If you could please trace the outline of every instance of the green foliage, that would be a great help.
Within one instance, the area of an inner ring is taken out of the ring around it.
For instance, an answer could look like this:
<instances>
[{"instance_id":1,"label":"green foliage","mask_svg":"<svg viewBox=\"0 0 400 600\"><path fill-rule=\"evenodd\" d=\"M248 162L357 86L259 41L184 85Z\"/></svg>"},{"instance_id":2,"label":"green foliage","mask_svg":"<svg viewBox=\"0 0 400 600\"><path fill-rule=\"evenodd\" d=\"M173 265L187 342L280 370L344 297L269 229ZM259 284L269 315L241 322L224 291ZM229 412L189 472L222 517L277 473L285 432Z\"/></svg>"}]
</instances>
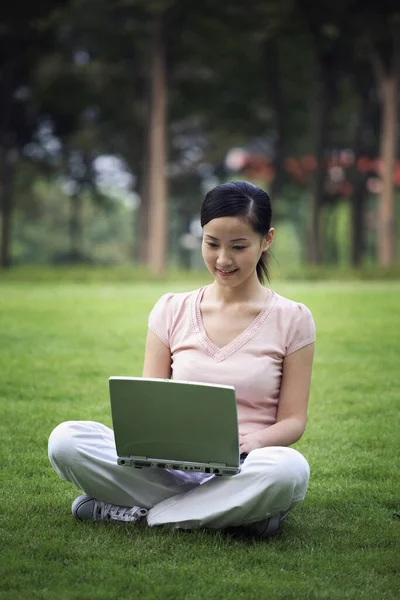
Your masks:
<instances>
[{"instance_id":1,"label":"green foliage","mask_svg":"<svg viewBox=\"0 0 400 600\"><path fill-rule=\"evenodd\" d=\"M35 161L28 166L18 159L14 184L16 212L12 234L13 258L17 264L63 262L72 254L68 237L69 199L51 186L45 191L42 180L44 164L49 177L71 176L67 160L75 151L84 154L89 163L102 153L122 156L136 180L136 190L142 194L146 163L149 114L149 63L154 15L162 15L166 52L168 91L168 140L170 264L189 264L189 257L177 243L192 217L196 216L202 195L201 167L225 179L224 157L233 146L247 147L273 160L281 140L283 158L304 156L313 151L317 125L316 116L317 92L322 82L315 67L321 58L327 59L323 75L333 74L335 92L327 126L332 138L329 150L354 147L363 97L370 97L369 116L363 127L363 150L375 157L378 151L379 103L368 58L372 45L381 61L394 45L386 34L396 19L390 1L375 9L356 1L319 6L312 0L252 3L203 1L201 8L184 0L117 0L73 0L45 4L20 11L17 2L5 23L4 72L16 75L3 85L4 115L11 115L10 123L6 123L0 149L15 146L14 158L35 145ZM95 196L86 189L80 196L84 207L82 234L82 260L105 265L132 261L134 215L120 205L108 214L89 206ZM278 235L274 254L281 270L307 262L312 176L303 188L286 183L273 200ZM322 209L323 259L328 264L347 265L350 245L349 206ZM38 135L44 120L50 123L61 147L55 152ZM369 231L365 257L368 262L376 255L374 233ZM267 52L274 46L276 58ZM15 56L19 67L14 73Z\"/></svg>"},{"instance_id":2,"label":"green foliage","mask_svg":"<svg viewBox=\"0 0 400 600\"><path fill-rule=\"evenodd\" d=\"M71 210L71 198L64 193L58 184L50 180L36 179L31 189L31 196L20 202L15 216L14 231L13 260L15 264L53 264L69 262L70 242L69 222ZM90 195L86 191L80 198L82 205L82 233L84 261L101 265L130 263L132 252L132 242L135 214L134 210L124 204L121 200L108 198L105 205L95 205Z\"/></svg>"},{"instance_id":3,"label":"green foliage","mask_svg":"<svg viewBox=\"0 0 400 600\"><path fill-rule=\"evenodd\" d=\"M141 597L145 600L257 600L267 598L286 600L398 600L398 564L399 506L395 482L399 480L398 445L399 284L280 284L274 288L283 295L306 303L314 313L318 334L308 427L297 447L311 464L311 480L306 500L286 518L277 536L269 541L239 542L217 532L172 532L167 528L135 529L134 525L108 526L102 523L78 523L71 518L70 504L79 492L56 476L47 459L47 436L59 422L71 419L92 419L111 425L107 381L110 374L140 375L148 312L160 295L170 290L188 290L188 282L140 285L135 281L125 284L71 285L0 283L0 406L1 501L0 506L0 597L4 600L110 600Z\"/></svg>"}]
</instances>

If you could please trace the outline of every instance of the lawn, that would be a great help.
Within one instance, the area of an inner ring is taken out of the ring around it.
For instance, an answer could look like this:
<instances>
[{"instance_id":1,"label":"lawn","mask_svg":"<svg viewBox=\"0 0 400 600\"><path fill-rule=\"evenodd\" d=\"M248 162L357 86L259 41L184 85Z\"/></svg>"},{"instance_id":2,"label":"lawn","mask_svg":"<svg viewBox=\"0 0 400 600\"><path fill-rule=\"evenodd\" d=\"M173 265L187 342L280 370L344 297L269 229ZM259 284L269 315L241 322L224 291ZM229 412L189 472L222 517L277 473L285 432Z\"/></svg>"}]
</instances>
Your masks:
<instances>
[{"instance_id":1,"label":"lawn","mask_svg":"<svg viewBox=\"0 0 400 600\"><path fill-rule=\"evenodd\" d=\"M283 523L278 536L268 541L243 542L210 532L170 532L168 528L138 529L133 525L112 526L101 523L78 523L71 517L70 506L79 491L56 476L47 460L47 438L53 427L63 420L89 419L111 424L107 384L109 375L140 375L148 313L156 299L167 290L183 291L185 283L109 284L43 283L39 285L8 282L0 283L0 451L0 600L46 599L50 600L119 599L212 600L291 599L398 599L400 595L399 575L400 503L399 489L400 327L400 283L279 283L274 290L310 306L317 324L317 345L307 432L296 446L307 458L311 467L311 479L307 498Z\"/></svg>"}]
</instances>

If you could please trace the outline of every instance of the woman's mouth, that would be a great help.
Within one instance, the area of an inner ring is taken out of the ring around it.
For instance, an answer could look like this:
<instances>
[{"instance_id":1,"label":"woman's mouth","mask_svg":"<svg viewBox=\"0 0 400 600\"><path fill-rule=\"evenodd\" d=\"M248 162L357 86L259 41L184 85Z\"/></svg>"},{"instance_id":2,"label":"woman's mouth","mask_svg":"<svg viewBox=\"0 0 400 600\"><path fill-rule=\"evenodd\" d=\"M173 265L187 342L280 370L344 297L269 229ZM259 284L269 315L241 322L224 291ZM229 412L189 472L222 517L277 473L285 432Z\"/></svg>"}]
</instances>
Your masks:
<instances>
[{"instance_id":1,"label":"woman's mouth","mask_svg":"<svg viewBox=\"0 0 400 600\"><path fill-rule=\"evenodd\" d=\"M236 273L238 270L239 269L226 270L216 269L219 275L223 277L229 277Z\"/></svg>"}]
</instances>

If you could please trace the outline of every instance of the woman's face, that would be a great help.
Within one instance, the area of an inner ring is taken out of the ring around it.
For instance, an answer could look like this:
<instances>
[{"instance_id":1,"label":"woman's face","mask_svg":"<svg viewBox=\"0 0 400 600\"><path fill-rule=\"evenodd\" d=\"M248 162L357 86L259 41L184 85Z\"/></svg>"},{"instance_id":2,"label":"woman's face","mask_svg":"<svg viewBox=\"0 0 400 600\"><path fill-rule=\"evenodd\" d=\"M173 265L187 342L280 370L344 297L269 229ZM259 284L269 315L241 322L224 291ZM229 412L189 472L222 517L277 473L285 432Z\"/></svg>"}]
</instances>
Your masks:
<instances>
[{"instance_id":1,"label":"woman's face","mask_svg":"<svg viewBox=\"0 0 400 600\"><path fill-rule=\"evenodd\" d=\"M272 241L274 232L272 228L264 238L253 230L247 221L234 217L222 217L214 219L205 225L203 229L202 254L207 268L219 284L230 287L235 287L254 275L258 261L261 255L268 247Z\"/></svg>"}]
</instances>

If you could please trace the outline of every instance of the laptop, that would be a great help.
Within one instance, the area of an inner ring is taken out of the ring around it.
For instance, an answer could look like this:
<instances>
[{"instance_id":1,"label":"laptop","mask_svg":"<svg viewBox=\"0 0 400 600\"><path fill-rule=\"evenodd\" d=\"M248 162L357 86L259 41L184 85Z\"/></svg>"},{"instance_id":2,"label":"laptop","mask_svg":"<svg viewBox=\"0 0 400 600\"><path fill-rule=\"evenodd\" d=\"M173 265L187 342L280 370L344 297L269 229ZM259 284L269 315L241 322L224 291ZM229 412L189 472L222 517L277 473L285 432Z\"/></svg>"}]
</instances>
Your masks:
<instances>
[{"instance_id":1,"label":"laptop","mask_svg":"<svg viewBox=\"0 0 400 600\"><path fill-rule=\"evenodd\" d=\"M165 379L152 379L132 377L109 377L109 384L112 421L119 465L140 468L149 467L214 474L219 476L237 474L240 469L238 424L235 391L235 387Z\"/></svg>"}]
</instances>

